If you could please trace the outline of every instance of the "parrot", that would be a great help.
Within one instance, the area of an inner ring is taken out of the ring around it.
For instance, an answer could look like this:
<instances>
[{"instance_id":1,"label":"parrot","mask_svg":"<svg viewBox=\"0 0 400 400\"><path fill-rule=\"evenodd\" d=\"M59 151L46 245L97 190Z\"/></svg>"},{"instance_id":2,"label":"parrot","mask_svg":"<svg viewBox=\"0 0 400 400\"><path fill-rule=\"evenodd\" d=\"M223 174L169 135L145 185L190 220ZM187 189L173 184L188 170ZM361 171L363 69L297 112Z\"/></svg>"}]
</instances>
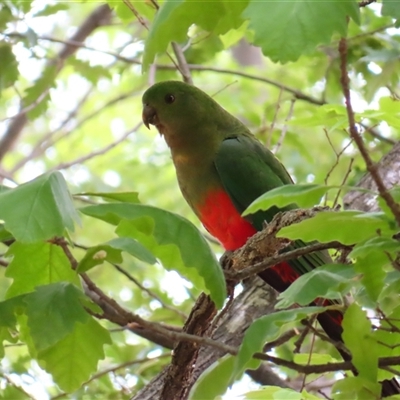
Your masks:
<instances>
[{"instance_id":1,"label":"parrot","mask_svg":"<svg viewBox=\"0 0 400 400\"><path fill-rule=\"evenodd\" d=\"M229 113L210 96L195 86L179 81L164 81L155 84L146 90L142 97L142 121L148 129L152 124L164 138L170 150L180 189L184 198L208 232L220 241L226 251L234 251L245 245L248 239L263 228L279 212L296 208L295 204L283 208L273 207L265 211L259 211L253 214L242 216L243 211L257 198L267 192L280 186L293 184L291 177L281 162L250 131L241 121ZM326 252L310 254L281 263L260 273L260 277L278 292L283 292L300 276L319 266L332 262ZM329 337L335 341L342 341L342 314L335 310L329 310L318 315L318 321ZM382 396L400 393L400 387L395 379L382 382ZM304 242L297 240L284 250L306 246ZM349 355L345 353L343 357L349 360Z\"/></svg>"}]
</instances>

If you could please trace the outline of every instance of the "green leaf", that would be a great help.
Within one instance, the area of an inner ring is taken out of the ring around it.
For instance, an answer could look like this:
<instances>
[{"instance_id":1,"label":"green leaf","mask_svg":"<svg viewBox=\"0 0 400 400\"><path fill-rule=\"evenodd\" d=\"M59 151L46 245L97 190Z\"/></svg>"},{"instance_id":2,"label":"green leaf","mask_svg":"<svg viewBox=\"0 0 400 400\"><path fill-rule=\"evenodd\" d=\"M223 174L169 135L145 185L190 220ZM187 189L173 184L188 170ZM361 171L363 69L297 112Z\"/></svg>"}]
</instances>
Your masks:
<instances>
[{"instance_id":1,"label":"green leaf","mask_svg":"<svg viewBox=\"0 0 400 400\"><path fill-rule=\"evenodd\" d=\"M378 251L369 254L368 257L358 257L356 262L354 265L354 269L362 275L361 283L363 284L368 294L373 301L377 301L378 298L384 286L384 282L386 274L384 267L390 263L388 256L384 252Z\"/></svg>"},{"instance_id":2,"label":"green leaf","mask_svg":"<svg viewBox=\"0 0 400 400\"><path fill-rule=\"evenodd\" d=\"M307 365L312 365L325 364L338 361L329 354L323 354L313 353L311 354L305 353L301 354L294 354L293 357L293 362L300 364Z\"/></svg>"},{"instance_id":3,"label":"green leaf","mask_svg":"<svg viewBox=\"0 0 400 400\"><path fill-rule=\"evenodd\" d=\"M10 299L0 302L0 316L1 314L0 323L0 327L14 329L16 325L17 321L15 316L16 312L21 310L26 307L24 301L25 295L20 295L22 296L17 296Z\"/></svg>"},{"instance_id":4,"label":"green leaf","mask_svg":"<svg viewBox=\"0 0 400 400\"><path fill-rule=\"evenodd\" d=\"M301 276L295 281L283 292L278 297L279 301L276 305L277 308L287 308L294 304L305 305L309 304L317 298L334 299L340 299L342 290L345 295L354 284L354 279L357 275L352 265L333 264L319 267Z\"/></svg>"},{"instance_id":5,"label":"green leaf","mask_svg":"<svg viewBox=\"0 0 400 400\"><path fill-rule=\"evenodd\" d=\"M79 273L85 272L94 267L102 264L107 261L111 263L120 263L123 261L120 249L116 249L108 244L101 244L96 246L89 248L86 252L84 256L79 262L77 269Z\"/></svg>"},{"instance_id":6,"label":"green leaf","mask_svg":"<svg viewBox=\"0 0 400 400\"><path fill-rule=\"evenodd\" d=\"M387 316L397 307L398 303L398 298L400 291L400 279L398 271L392 271L397 274L397 279L389 283L389 285L385 286L379 296L378 300L380 308Z\"/></svg>"},{"instance_id":7,"label":"green leaf","mask_svg":"<svg viewBox=\"0 0 400 400\"><path fill-rule=\"evenodd\" d=\"M155 264L157 260L151 252L139 242L129 237L122 237L113 239L106 243L88 249L85 255L79 263L77 269L78 272L84 272L98 265L102 264L106 261L112 263L121 263L123 260L121 254L122 250L144 262L151 264Z\"/></svg>"},{"instance_id":8,"label":"green leaf","mask_svg":"<svg viewBox=\"0 0 400 400\"><path fill-rule=\"evenodd\" d=\"M331 189L338 187L332 186L327 186L312 184L303 184L301 185L286 185L278 187L267 192L253 201L243 213L243 215L252 214L260 210L266 210L273 206L282 207L292 204L296 204L300 207L308 208L318 204L323 196Z\"/></svg>"},{"instance_id":9,"label":"green leaf","mask_svg":"<svg viewBox=\"0 0 400 400\"><path fill-rule=\"evenodd\" d=\"M357 244L349 254L349 258L367 257L372 254L378 251L384 253L382 252L386 252L392 254L400 251L400 242L394 239L390 236L378 236Z\"/></svg>"},{"instance_id":10,"label":"green leaf","mask_svg":"<svg viewBox=\"0 0 400 400\"><path fill-rule=\"evenodd\" d=\"M267 400L265 399L274 400L319 400L320 398L315 396L308 393L303 390L301 393L297 392L293 389L285 389L280 387L274 386L269 386L265 387L261 387L260 389L252 391L245 393L241 396L242 399L255 400Z\"/></svg>"},{"instance_id":11,"label":"green leaf","mask_svg":"<svg viewBox=\"0 0 400 400\"><path fill-rule=\"evenodd\" d=\"M35 291L25 297L25 302L27 306L28 326L36 349L40 351L47 349L63 339L75 329L77 322L86 323L90 317L83 307L82 303L87 302L84 294L74 285L67 283L56 283L48 285L37 287Z\"/></svg>"},{"instance_id":12,"label":"green leaf","mask_svg":"<svg viewBox=\"0 0 400 400\"><path fill-rule=\"evenodd\" d=\"M10 343L17 343L19 339L19 337L15 334L15 330L13 333L9 328L4 327L0 327L0 358L3 358L5 355L5 350L3 344L4 340Z\"/></svg>"},{"instance_id":13,"label":"green leaf","mask_svg":"<svg viewBox=\"0 0 400 400\"><path fill-rule=\"evenodd\" d=\"M26 244L15 242L9 248L7 255L12 255L13 259L7 268L6 272L6 276L14 279L6 294L7 298L26 293L32 292L38 286L64 281L79 285L79 279L75 271L72 270L70 263L62 249L58 246L50 243L45 242Z\"/></svg>"},{"instance_id":14,"label":"green leaf","mask_svg":"<svg viewBox=\"0 0 400 400\"><path fill-rule=\"evenodd\" d=\"M119 1L111 0L106 0L110 7L114 9L116 14L124 23L128 23L134 20L137 20L137 18L130 8L123 2ZM150 20L154 15L155 11L156 11L154 7L148 2L135 1L134 6L139 15L146 18Z\"/></svg>"},{"instance_id":15,"label":"green leaf","mask_svg":"<svg viewBox=\"0 0 400 400\"><path fill-rule=\"evenodd\" d=\"M74 196L81 196L100 197L109 202L115 202L113 201L131 203L137 204L140 203L137 192L86 192L82 193L74 194Z\"/></svg>"},{"instance_id":16,"label":"green leaf","mask_svg":"<svg viewBox=\"0 0 400 400\"><path fill-rule=\"evenodd\" d=\"M235 378L236 376L242 373L247 363L252 357L254 353L261 351L264 345L268 341L272 341L276 339L285 331L291 328L299 321L310 315L320 313L326 310L324 307L306 307L299 309L287 310L276 312L260 318L253 322L247 330L244 337L235 361L235 367L231 377L231 383Z\"/></svg>"},{"instance_id":17,"label":"green leaf","mask_svg":"<svg viewBox=\"0 0 400 400\"><path fill-rule=\"evenodd\" d=\"M151 264L156 264L157 260L151 252L144 246L138 241L128 237L121 237L110 240L107 244L116 249L119 249L126 252L144 262Z\"/></svg>"},{"instance_id":18,"label":"green leaf","mask_svg":"<svg viewBox=\"0 0 400 400\"><path fill-rule=\"evenodd\" d=\"M382 16L389 16L397 20L400 20L400 1L398 0L383 0L382 3L382 8L381 10Z\"/></svg>"},{"instance_id":19,"label":"green leaf","mask_svg":"<svg viewBox=\"0 0 400 400\"><path fill-rule=\"evenodd\" d=\"M71 333L53 346L41 351L38 355L39 363L47 372L51 373L55 381L64 391L71 392L79 388L81 384L88 380L91 374L97 370L97 362L105 357L103 347L106 344L111 344L111 340L109 332L105 329L96 321L90 317L87 322L83 324L78 322Z\"/></svg>"},{"instance_id":20,"label":"green leaf","mask_svg":"<svg viewBox=\"0 0 400 400\"><path fill-rule=\"evenodd\" d=\"M34 242L49 239L55 236L60 236L64 235L66 229L74 231L74 221L79 222L79 218L74 206L65 181L61 173L57 171L44 174L33 180L8 191L0 192L0 219L4 220L6 229L13 234L16 240L23 242Z\"/></svg>"},{"instance_id":21,"label":"green leaf","mask_svg":"<svg viewBox=\"0 0 400 400\"><path fill-rule=\"evenodd\" d=\"M160 260L166 268L176 270L200 288L209 292L211 297L218 307L221 307L226 297L226 291L225 280L220 266L204 238L194 225L179 215L151 206L121 203L104 204L86 207L80 210L85 214L118 226L117 232L119 236L131 237L137 240Z\"/></svg>"},{"instance_id":22,"label":"green leaf","mask_svg":"<svg viewBox=\"0 0 400 400\"><path fill-rule=\"evenodd\" d=\"M204 3L192 0L166 0L162 5L158 11L151 26L145 45L145 49L143 57L143 70L147 70L148 66L152 63L156 54L164 52L171 41L183 42L187 41L187 32L190 26L195 24L207 31L217 34L223 34L227 32L231 29L239 28L242 24L243 20L240 16L249 1L245 0L238 2L230 2L222 0L217 0L207 3L207 13L204 12Z\"/></svg>"},{"instance_id":23,"label":"green leaf","mask_svg":"<svg viewBox=\"0 0 400 400\"><path fill-rule=\"evenodd\" d=\"M400 334L398 330L396 333L391 320L395 320L397 322L393 325L399 327L399 314L400 308L397 307L393 314L386 313L386 317L387 317L389 321L383 320L380 321L380 329L374 330L374 337L376 341L380 344L379 351L379 355L382 359L382 357L395 357L400 355L400 348L398 345L400 342ZM394 376L393 372L381 369L378 369L378 380L390 379Z\"/></svg>"},{"instance_id":24,"label":"green leaf","mask_svg":"<svg viewBox=\"0 0 400 400\"><path fill-rule=\"evenodd\" d=\"M100 78L104 78L111 79L111 75L109 69L100 65L91 65L90 61L86 61L78 59L70 56L67 60L66 64L72 66L76 72L88 81L95 85L97 84Z\"/></svg>"},{"instance_id":25,"label":"green leaf","mask_svg":"<svg viewBox=\"0 0 400 400\"><path fill-rule=\"evenodd\" d=\"M10 8L10 7L3 2L1 3L0 4L0 30L2 30L4 31L6 27L8 22L14 21L15 17L14 17Z\"/></svg>"},{"instance_id":26,"label":"green leaf","mask_svg":"<svg viewBox=\"0 0 400 400\"><path fill-rule=\"evenodd\" d=\"M20 10L24 13L30 12L32 0L12 0L11 3L16 6Z\"/></svg>"},{"instance_id":27,"label":"green leaf","mask_svg":"<svg viewBox=\"0 0 400 400\"><path fill-rule=\"evenodd\" d=\"M391 232L388 221L384 219L382 213L366 213L348 210L348 211L336 212L330 211L319 212L313 217L283 228L278 232L277 236L294 240L299 239L309 242L316 240L322 243L333 241L338 241L343 244L350 245L366 240L376 235L378 231L383 234Z\"/></svg>"},{"instance_id":28,"label":"green leaf","mask_svg":"<svg viewBox=\"0 0 400 400\"><path fill-rule=\"evenodd\" d=\"M368 400L375 400L380 398L381 385L375 382L371 382L365 379L360 376L354 377L347 377L343 379L339 380L334 384L332 388L332 392L335 400L347 400L351 399Z\"/></svg>"},{"instance_id":29,"label":"green leaf","mask_svg":"<svg viewBox=\"0 0 400 400\"><path fill-rule=\"evenodd\" d=\"M235 360L235 357L230 355L226 355L214 363L203 372L193 386L189 394L188 400L193 400L214 399L226 392L233 369Z\"/></svg>"},{"instance_id":30,"label":"green leaf","mask_svg":"<svg viewBox=\"0 0 400 400\"><path fill-rule=\"evenodd\" d=\"M0 61L1 59L0 68L0 98L1 96L1 91L10 86L14 84L14 83L18 78L19 74L18 69L18 64L16 60L15 56L12 51L12 47L10 45L2 43L4 44L0 44Z\"/></svg>"},{"instance_id":31,"label":"green leaf","mask_svg":"<svg viewBox=\"0 0 400 400\"><path fill-rule=\"evenodd\" d=\"M372 328L371 323L367 317L366 312L361 309L359 305L352 303L346 311L342 323L343 331L342 338L347 348L351 351L352 357L352 361L358 372L361 378L374 382L377 380L378 364L379 351L377 342L372 336ZM379 397L379 392L377 394Z\"/></svg>"},{"instance_id":32,"label":"green leaf","mask_svg":"<svg viewBox=\"0 0 400 400\"><path fill-rule=\"evenodd\" d=\"M50 88L55 87L55 79L57 75L58 71L56 65L48 65L41 75L35 82L33 85L25 90L25 95L23 99L23 104L24 108L30 106L34 107L27 112L28 119L34 119L38 117L44 113L47 109L50 98L49 92Z\"/></svg>"},{"instance_id":33,"label":"green leaf","mask_svg":"<svg viewBox=\"0 0 400 400\"><path fill-rule=\"evenodd\" d=\"M249 26L254 32L254 43L262 48L264 54L269 57L275 62L285 62L297 60L301 55L314 51L318 45L330 43L332 35L336 32L343 36L347 35L347 16L351 18L358 23L359 19L359 11L357 3L352 0L336 0L328 1L298 0L287 2L283 2L279 0L272 0L267 2L251 1L242 16L250 21Z\"/></svg>"}]
</instances>

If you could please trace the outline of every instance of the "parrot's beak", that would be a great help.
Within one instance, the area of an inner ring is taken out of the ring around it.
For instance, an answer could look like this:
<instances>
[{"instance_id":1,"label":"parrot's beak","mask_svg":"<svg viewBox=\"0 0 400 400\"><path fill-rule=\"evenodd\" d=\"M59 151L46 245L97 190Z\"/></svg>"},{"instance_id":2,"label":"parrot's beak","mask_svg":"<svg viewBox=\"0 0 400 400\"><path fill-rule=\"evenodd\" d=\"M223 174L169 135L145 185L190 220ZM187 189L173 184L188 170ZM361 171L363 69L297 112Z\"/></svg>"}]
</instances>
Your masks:
<instances>
[{"instance_id":1,"label":"parrot's beak","mask_svg":"<svg viewBox=\"0 0 400 400\"><path fill-rule=\"evenodd\" d=\"M142 118L143 122L148 129L150 129L149 125L151 124L153 125L157 125L157 114L155 109L149 105L148 104L144 104L142 114Z\"/></svg>"}]
</instances>

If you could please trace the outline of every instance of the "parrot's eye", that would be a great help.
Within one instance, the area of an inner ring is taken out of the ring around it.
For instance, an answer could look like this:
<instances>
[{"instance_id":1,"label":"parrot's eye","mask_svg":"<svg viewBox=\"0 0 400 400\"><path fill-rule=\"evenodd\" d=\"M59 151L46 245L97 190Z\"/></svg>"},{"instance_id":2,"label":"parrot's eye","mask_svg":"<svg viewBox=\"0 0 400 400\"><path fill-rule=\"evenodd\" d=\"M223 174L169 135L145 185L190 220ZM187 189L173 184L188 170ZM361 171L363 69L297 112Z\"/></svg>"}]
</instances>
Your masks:
<instances>
[{"instance_id":1,"label":"parrot's eye","mask_svg":"<svg viewBox=\"0 0 400 400\"><path fill-rule=\"evenodd\" d=\"M165 97L165 102L169 104L172 104L175 100L175 96L171 94L167 94Z\"/></svg>"}]
</instances>

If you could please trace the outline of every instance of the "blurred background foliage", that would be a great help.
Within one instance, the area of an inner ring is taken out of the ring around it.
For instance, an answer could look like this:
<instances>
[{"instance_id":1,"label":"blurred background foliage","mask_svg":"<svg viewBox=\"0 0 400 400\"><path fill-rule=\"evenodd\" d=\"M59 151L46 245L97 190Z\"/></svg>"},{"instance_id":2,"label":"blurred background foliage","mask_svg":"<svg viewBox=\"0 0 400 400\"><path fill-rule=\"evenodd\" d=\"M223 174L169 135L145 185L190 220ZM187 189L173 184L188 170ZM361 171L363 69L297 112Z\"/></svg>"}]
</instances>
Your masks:
<instances>
[{"instance_id":1,"label":"blurred background foliage","mask_svg":"<svg viewBox=\"0 0 400 400\"><path fill-rule=\"evenodd\" d=\"M97 2L72 2L7 0L0 2L0 173L4 186L12 186L26 182L48 171L61 170L72 193L130 191L138 192L141 203L157 206L183 215L204 231L182 198L178 188L168 149L154 129L149 131L141 123L141 96L145 89L158 80L182 79L167 54L160 54L144 73L141 66L144 44L156 11L151 1L133 2L141 20L122 2L109 2L114 9L110 12L107 5ZM347 184L355 184L365 171L365 166L346 132L347 120L339 81L338 34L333 35L330 43L321 44L294 61L275 63L263 55L260 49L249 44L255 37L247 22L221 35L193 25L181 45L192 72L194 83L212 96L231 113L244 122L262 142L275 151L297 183L313 182L340 185L349 172ZM397 10L381 14L381 4L374 3L361 9L360 24L350 20L348 28L349 66L354 106L363 125L363 137L373 159L378 161L399 138L398 127L400 86L399 81L400 31L395 22ZM127 258L122 265L137 282L132 281L109 264L103 264L90 271L90 276L104 291L128 309L147 319L180 326L199 292L175 273L166 271L158 264L152 266ZM70 398L126 398L148 382L168 361L168 351L109 323L103 323L112 333L113 345L105 348L107 358L99 363L99 372L122 364L120 369L95 377ZM0 393L3 398L26 398L27 393L38 399L61 398L63 393L29 356L26 347L9 344L2 365ZM73 242L89 247L112 238L112 228L94 219L82 216L82 224L72 235ZM73 38L84 24L97 18L96 24L81 38ZM0 285L1 298L11 283L2 267ZM74 253L78 259L85 253L76 247ZM221 255L222 249L213 242L216 253Z\"/></svg>"}]
</instances>

